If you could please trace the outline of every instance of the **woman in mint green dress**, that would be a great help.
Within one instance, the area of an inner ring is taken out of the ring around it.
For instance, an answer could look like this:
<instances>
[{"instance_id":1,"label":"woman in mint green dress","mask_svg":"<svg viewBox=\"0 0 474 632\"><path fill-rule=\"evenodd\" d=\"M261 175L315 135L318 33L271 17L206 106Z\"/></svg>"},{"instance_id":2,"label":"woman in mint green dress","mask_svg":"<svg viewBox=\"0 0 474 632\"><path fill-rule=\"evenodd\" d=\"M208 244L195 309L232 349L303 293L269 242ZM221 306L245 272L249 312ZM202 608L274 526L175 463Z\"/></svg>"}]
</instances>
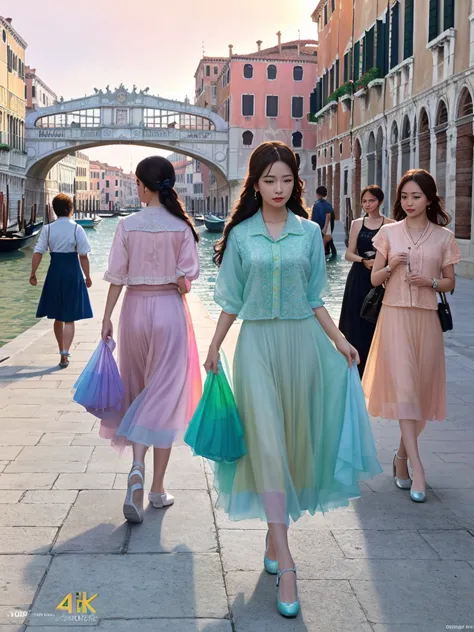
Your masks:
<instances>
[{"instance_id":1,"label":"woman in mint green dress","mask_svg":"<svg viewBox=\"0 0 474 632\"><path fill-rule=\"evenodd\" d=\"M339 331L325 308L321 297L326 281L324 247L319 225L309 221L302 200L302 186L294 153L281 142L266 142L257 147L250 158L249 172L237 204L216 247L215 261L220 267L214 297L222 310L205 364L206 371L217 371L219 349L237 315L243 321L235 354L233 375L235 398L244 426L247 454L235 464L220 463L216 464L214 484L218 492L217 506L224 508L231 520L259 518L268 522L264 567L277 577L279 613L285 616L296 616L299 609L296 584L296 569L288 546L287 529L291 520L296 521L301 515L348 505L350 499L360 496L358 481L380 472L357 370L352 366L359 361L358 354ZM354 371L357 375L356 393L362 401L363 412L350 416L353 378Z\"/></svg>"}]
</instances>

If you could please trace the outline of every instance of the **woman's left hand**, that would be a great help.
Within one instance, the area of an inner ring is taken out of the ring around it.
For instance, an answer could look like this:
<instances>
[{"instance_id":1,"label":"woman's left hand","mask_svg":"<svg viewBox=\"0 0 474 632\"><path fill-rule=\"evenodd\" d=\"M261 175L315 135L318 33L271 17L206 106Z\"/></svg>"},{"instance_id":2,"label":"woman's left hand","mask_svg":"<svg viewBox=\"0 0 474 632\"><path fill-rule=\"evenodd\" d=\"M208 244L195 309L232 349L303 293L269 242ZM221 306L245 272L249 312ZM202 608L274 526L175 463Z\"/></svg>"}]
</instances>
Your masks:
<instances>
[{"instance_id":1,"label":"woman's left hand","mask_svg":"<svg viewBox=\"0 0 474 632\"><path fill-rule=\"evenodd\" d=\"M420 287L431 287L433 282L431 278L429 277L416 274L409 274L406 278L406 282L413 286Z\"/></svg>"},{"instance_id":2,"label":"woman's left hand","mask_svg":"<svg viewBox=\"0 0 474 632\"><path fill-rule=\"evenodd\" d=\"M359 365L360 361L360 358L357 350L344 338L336 343L336 347L339 352L347 359L349 368L351 368L354 362Z\"/></svg>"}]
</instances>

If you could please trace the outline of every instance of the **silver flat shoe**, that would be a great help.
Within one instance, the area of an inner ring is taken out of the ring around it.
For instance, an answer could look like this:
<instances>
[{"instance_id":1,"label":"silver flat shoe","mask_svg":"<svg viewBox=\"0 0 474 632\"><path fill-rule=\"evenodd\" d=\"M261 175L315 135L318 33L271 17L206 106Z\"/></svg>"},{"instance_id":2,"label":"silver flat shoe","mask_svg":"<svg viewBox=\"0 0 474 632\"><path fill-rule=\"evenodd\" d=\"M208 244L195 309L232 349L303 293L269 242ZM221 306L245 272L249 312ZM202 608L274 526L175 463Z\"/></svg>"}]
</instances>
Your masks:
<instances>
[{"instance_id":1,"label":"silver flat shoe","mask_svg":"<svg viewBox=\"0 0 474 632\"><path fill-rule=\"evenodd\" d=\"M412 482L411 478L405 479L401 479L396 477L396 470L395 459L404 460L408 460L408 458L399 457L397 450L394 455L393 464L393 476L396 486L400 489L407 490L411 488Z\"/></svg>"},{"instance_id":2,"label":"silver flat shoe","mask_svg":"<svg viewBox=\"0 0 474 632\"><path fill-rule=\"evenodd\" d=\"M123 513L126 520L131 523L139 523L143 522L143 502L139 508L134 502L133 497L135 491L142 490L144 489L144 475L139 468L144 467L144 463L134 462L132 465L132 469L128 476L128 483L127 492L123 507ZM131 484L131 480L133 476L137 476L141 479L140 483Z\"/></svg>"},{"instance_id":3,"label":"silver flat shoe","mask_svg":"<svg viewBox=\"0 0 474 632\"><path fill-rule=\"evenodd\" d=\"M174 496L166 492L160 493L149 492L148 497L149 502L153 507L157 508L161 508L173 505L175 500Z\"/></svg>"},{"instance_id":4,"label":"silver flat shoe","mask_svg":"<svg viewBox=\"0 0 474 632\"><path fill-rule=\"evenodd\" d=\"M411 500L417 503L422 503L426 501L426 493L421 491L415 491L411 488L410 493Z\"/></svg>"}]
</instances>

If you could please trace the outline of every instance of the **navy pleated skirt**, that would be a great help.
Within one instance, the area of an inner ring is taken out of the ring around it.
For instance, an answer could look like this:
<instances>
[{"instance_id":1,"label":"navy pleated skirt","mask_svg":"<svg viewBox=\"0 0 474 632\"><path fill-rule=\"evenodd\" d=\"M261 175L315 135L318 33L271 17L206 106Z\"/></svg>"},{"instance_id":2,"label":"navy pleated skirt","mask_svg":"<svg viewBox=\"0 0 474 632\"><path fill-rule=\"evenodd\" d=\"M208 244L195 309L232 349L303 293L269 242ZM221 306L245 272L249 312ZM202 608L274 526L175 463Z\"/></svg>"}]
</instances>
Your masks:
<instances>
[{"instance_id":1,"label":"navy pleated skirt","mask_svg":"<svg viewBox=\"0 0 474 632\"><path fill-rule=\"evenodd\" d=\"M71 322L88 318L92 318L93 314L87 290L80 265L77 252L63 253L50 252L51 260L40 299L36 315L38 318L45 317L65 322Z\"/></svg>"}]
</instances>

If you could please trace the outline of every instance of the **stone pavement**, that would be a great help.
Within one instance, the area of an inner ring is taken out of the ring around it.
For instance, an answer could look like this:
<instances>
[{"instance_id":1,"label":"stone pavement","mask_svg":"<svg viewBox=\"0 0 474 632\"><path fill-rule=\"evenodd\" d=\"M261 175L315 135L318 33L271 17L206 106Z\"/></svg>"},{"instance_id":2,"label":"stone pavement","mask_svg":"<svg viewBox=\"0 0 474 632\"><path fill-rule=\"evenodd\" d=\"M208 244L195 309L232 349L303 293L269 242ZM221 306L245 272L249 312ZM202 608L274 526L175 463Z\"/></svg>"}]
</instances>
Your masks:
<instances>
[{"instance_id":1,"label":"stone pavement","mask_svg":"<svg viewBox=\"0 0 474 632\"><path fill-rule=\"evenodd\" d=\"M213 507L212 475L207 467L184 446L174 448L166 487L176 495L176 504L167 510L147 509L144 524L132 527L124 522L121 511L130 459L120 458L97 434L97 421L72 402L71 387L97 344L106 285L97 280L91 293L97 318L78 325L71 366L62 372L53 368L58 360L49 323L41 322L1 350L11 357L0 365L0 632L64 632L76 627L88 632L270 632L284 630L315 632L433 632L474 627L474 330L474 282L460 279L452 303L456 330L446 336L449 395L449 422L428 425L421 447L430 487L426 505L412 503L407 492L395 489L391 476L391 459L399 434L395 423L372 421L384 474L362 486L362 497L345 510L301 519L289 532L298 569L302 614L294 621L283 620L276 612L274 579L262 571L265 525L255 521L232 523ZM204 357L214 325L201 303L193 294L190 300L200 351ZM96 610L95 619L54 609L70 593L85 592ZM232 357L237 327L226 342L227 354Z\"/></svg>"}]
</instances>

